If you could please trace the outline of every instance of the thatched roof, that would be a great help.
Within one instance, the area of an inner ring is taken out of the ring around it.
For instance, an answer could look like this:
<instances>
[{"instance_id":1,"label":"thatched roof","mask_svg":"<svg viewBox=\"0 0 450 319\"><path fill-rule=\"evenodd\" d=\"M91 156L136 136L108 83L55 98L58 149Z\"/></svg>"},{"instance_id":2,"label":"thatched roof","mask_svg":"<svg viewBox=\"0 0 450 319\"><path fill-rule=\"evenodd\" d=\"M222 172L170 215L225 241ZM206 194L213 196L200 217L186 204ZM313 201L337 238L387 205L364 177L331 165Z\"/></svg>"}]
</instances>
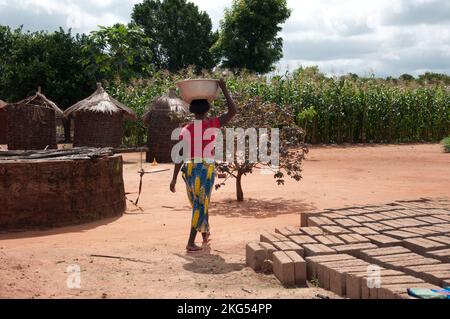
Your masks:
<instances>
[{"instance_id":1,"label":"thatched roof","mask_svg":"<svg viewBox=\"0 0 450 319\"><path fill-rule=\"evenodd\" d=\"M148 108L149 110L144 114L142 118L144 123L147 124L149 123L150 117L152 114L161 113L166 114L170 113L174 113L178 115L184 116L189 114L189 105L178 97L175 89L170 89L168 94L155 98L149 106Z\"/></svg>"},{"instance_id":2,"label":"thatched roof","mask_svg":"<svg viewBox=\"0 0 450 319\"><path fill-rule=\"evenodd\" d=\"M55 111L56 116L62 117L63 116L63 112L55 103L48 99L45 95L41 93L41 88L39 87L35 95L29 97L25 99L13 104L17 105L19 104L33 106L38 106L47 108L51 109Z\"/></svg>"},{"instance_id":3,"label":"thatched roof","mask_svg":"<svg viewBox=\"0 0 450 319\"><path fill-rule=\"evenodd\" d=\"M100 83L97 83L97 89L92 95L85 99L79 102L67 109L64 113L65 117L75 116L79 112L83 111L101 113L109 114L113 114L118 112L122 112L126 118L131 119L136 119L136 115L134 111L113 98L107 94Z\"/></svg>"}]
</instances>

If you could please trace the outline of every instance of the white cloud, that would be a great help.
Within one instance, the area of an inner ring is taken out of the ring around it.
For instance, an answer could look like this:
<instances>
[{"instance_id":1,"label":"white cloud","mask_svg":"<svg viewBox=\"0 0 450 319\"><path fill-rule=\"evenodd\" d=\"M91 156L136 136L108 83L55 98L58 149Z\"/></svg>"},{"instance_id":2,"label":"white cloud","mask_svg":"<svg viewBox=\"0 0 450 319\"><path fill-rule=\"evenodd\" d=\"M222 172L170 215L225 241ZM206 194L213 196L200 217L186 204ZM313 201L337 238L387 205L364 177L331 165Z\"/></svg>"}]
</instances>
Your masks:
<instances>
[{"instance_id":1,"label":"white cloud","mask_svg":"<svg viewBox=\"0 0 450 319\"><path fill-rule=\"evenodd\" d=\"M292 15L285 25L281 34L285 42L284 58L278 65L278 69L294 68L300 65L317 65L328 73L343 73L352 72L362 74L373 72L379 75L399 75L403 73L417 74L426 70L441 72L450 72L450 1L442 0L288 0L289 7L293 9ZM23 24L25 29L37 30L41 29L54 30L61 26L67 28L72 25L74 32L88 32L95 29L100 25L111 25L117 22L125 23L129 21L133 5L142 1L133 0L0 0L0 23L16 27ZM208 12L212 19L214 28L218 27L224 8L231 6L232 0L217 1L209 0L191 0L202 10Z\"/></svg>"}]
</instances>

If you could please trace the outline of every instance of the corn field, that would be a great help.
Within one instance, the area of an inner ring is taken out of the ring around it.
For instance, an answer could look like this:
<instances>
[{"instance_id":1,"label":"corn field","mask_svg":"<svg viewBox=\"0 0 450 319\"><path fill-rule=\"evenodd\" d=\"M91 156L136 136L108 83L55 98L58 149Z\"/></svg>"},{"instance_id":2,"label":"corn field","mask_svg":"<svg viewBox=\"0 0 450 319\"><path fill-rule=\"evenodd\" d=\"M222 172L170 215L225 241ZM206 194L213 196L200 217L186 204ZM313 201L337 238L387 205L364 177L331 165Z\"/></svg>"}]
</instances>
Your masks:
<instances>
[{"instance_id":1,"label":"corn field","mask_svg":"<svg viewBox=\"0 0 450 319\"><path fill-rule=\"evenodd\" d=\"M297 123L307 130L307 143L395 143L439 141L450 134L450 88L444 85L394 84L388 81L373 78L327 77L310 69L301 69L293 73L269 78L244 73L237 75L229 73L226 77L228 86L239 104L257 95L262 101L276 104L279 108L293 108ZM130 84L116 83L109 86L109 92L121 101L136 110L138 116L142 115L153 98L166 92L179 79L196 77L190 69L178 74L170 74L166 72L157 73L151 79ZM127 123L124 144L129 145L141 145L146 138L146 133L142 123ZM203 74L203 77L219 78L223 73L218 72L214 74ZM224 105L223 99L216 101L214 111L218 112L218 108Z\"/></svg>"}]
</instances>

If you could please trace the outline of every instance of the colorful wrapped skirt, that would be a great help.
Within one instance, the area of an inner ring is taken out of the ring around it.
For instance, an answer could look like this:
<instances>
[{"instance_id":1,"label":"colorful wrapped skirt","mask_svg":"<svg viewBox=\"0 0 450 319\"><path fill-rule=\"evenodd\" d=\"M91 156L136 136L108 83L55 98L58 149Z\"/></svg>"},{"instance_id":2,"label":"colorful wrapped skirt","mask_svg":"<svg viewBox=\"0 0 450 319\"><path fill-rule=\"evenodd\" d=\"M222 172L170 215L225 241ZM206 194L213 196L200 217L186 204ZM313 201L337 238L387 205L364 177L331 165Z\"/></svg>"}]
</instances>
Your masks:
<instances>
[{"instance_id":1,"label":"colorful wrapped skirt","mask_svg":"<svg viewBox=\"0 0 450 319\"><path fill-rule=\"evenodd\" d=\"M185 182L189 201L192 207L192 228L202 233L210 233L208 208L210 203L212 190L214 186L215 176L215 167L214 163L196 163L188 162L183 165L182 170L182 177Z\"/></svg>"}]
</instances>

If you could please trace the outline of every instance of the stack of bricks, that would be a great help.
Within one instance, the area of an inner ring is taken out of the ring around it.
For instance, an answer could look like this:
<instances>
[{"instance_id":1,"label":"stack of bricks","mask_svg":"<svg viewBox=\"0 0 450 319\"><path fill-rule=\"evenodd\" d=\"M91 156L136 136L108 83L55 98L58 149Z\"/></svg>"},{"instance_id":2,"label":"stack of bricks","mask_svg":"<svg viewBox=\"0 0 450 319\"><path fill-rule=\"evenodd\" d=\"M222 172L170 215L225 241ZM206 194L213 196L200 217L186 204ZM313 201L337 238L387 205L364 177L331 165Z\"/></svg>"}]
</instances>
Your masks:
<instances>
[{"instance_id":1,"label":"stack of bricks","mask_svg":"<svg viewBox=\"0 0 450 319\"><path fill-rule=\"evenodd\" d=\"M433 200L425 199L408 202L398 202L389 204L328 210L301 215L301 227L285 227L261 234L259 243L247 244L247 264L257 271L273 272L284 286L305 286L307 281L318 283L322 288L330 290L343 297L380 299L393 298L408 298L407 288L426 288L437 289L450 286L450 199L442 198ZM380 282L372 285L377 275Z\"/></svg>"}]
</instances>

